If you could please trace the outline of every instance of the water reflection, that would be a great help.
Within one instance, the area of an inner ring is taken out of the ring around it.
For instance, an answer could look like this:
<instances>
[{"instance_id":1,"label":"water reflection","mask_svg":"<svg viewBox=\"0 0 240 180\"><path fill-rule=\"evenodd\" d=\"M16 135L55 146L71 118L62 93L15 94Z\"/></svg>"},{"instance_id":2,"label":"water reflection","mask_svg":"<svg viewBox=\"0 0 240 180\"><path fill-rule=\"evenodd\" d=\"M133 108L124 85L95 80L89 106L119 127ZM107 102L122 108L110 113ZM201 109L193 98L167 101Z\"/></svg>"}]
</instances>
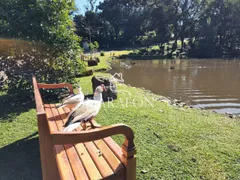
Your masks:
<instances>
[{"instance_id":1,"label":"water reflection","mask_svg":"<svg viewBox=\"0 0 240 180\"><path fill-rule=\"evenodd\" d=\"M8 39L0 38L0 56L10 56L19 55L25 53L30 53L35 51L38 50L38 51L41 50L44 52L49 48L47 45L41 44L37 44L34 42L20 40L12 39Z\"/></svg>"},{"instance_id":2,"label":"water reflection","mask_svg":"<svg viewBox=\"0 0 240 180\"><path fill-rule=\"evenodd\" d=\"M137 63L131 67L133 68L127 70L117 65L121 62L117 59L113 63L112 73L118 72L122 72L124 77L125 83L138 87L144 87L152 91L157 94L159 94L173 98L180 99L196 107L197 107L215 110L222 113L228 112L233 113L240 113L240 60L222 60L218 59L212 60L202 60L193 59L189 60L164 60L142 61L133 61ZM131 61L123 61L127 64L131 64Z\"/></svg>"}]
</instances>

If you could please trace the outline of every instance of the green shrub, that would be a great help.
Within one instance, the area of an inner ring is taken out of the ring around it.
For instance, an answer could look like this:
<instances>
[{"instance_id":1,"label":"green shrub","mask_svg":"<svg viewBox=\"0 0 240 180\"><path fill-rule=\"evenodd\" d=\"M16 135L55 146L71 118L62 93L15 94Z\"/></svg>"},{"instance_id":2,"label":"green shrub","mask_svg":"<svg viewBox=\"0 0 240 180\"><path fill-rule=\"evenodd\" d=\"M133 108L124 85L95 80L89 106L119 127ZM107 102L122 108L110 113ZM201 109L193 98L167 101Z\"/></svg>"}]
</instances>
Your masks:
<instances>
[{"instance_id":1,"label":"green shrub","mask_svg":"<svg viewBox=\"0 0 240 180\"><path fill-rule=\"evenodd\" d=\"M96 41L92 42L94 43L89 43L89 47L91 52L97 51L99 47L99 43Z\"/></svg>"},{"instance_id":2,"label":"green shrub","mask_svg":"<svg viewBox=\"0 0 240 180\"><path fill-rule=\"evenodd\" d=\"M139 55L147 55L148 54L148 50L146 48L142 48L140 49L139 50Z\"/></svg>"},{"instance_id":3,"label":"green shrub","mask_svg":"<svg viewBox=\"0 0 240 180\"><path fill-rule=\"evenodd\" d=\"M159 50L157 49L152 49L150 53L152 55L157 55L159 52Z\"/></svg>"},{"instance_id":4,"label":"green shrub","mask_svg":"<svg viewBox=\"0 0 240 180\"><path fill-rule=\"evenodd\" d=\"M100 58L98 57L95 58L98 63L100 62Z\"/></svg>"},{"instance_id":5,"label":"green shrub","mask_svg":"<svg viewBox=\"0 0 240 180\"><path fill-rule=\"evenodd\" d=\"M64 53L59 53L53 50L48 50L44 51L45 53L41 50L37 50L25 52L11 56L1 56L0 67L1 65L0 71L3 71L6 75L7 79L3 83L2 90L6 91L10 93L20 93L23 91L32 91L32 76L36 75L38 81L46 83L58 83L62 82L75 83L75 77L79 70L84 69L84 64L80 62L74 60L74 55L72 55L72 60L70 60L68 56Z\"/></svg>"},{"instance_id":6,"label":"green shrub","mask_svg":"<svg viewBox=\"0 0 240 180\"><path fill-rule=\"evenodd\" d=\"M6 91L11 92L32 91L31 79L32 75L36 75L39 82L50 83L55 83L64 82L73 83L75 79L76 74L84 69L84 63L78 59L82 49L79 47L80 39L74 32L74 25L70 14L75 10L74 1L58 1L57 3L54 1L27 1L23 0L13 1L4 0L0 2L0 7L4 3L3 14L8 14L10 8L12 10L11 17L5 16L2 17L3 24L0 23L0 32L1 36L8 37L12 39L26 39L28 40L17 48L14 41L12 45L13 49L8 53L0 55L0 72L2 71L6 74L7 78L1 85ZM95 43L95 47L99 44Z\"/></svg>"},{"instance_id":7,"label":"green shrub","mask_svg":"<svg viewBox=\"0 0 240 180\"><path fill-rule=\"evenodd\" d=\"M100 54L100 56L105 56L105 55L104 51L101 51Z\"/></svg>"}]
</instances>

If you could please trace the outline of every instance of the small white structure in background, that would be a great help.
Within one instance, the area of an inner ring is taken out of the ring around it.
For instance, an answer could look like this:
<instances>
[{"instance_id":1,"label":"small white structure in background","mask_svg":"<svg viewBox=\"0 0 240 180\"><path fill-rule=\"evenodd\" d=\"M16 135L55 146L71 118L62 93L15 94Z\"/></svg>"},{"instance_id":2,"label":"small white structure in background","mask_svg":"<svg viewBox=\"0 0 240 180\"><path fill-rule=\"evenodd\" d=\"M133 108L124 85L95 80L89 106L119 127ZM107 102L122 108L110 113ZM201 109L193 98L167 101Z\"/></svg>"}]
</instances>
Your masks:
<instances>
[{"instance_id":1,"label":"small white structure in background","mask_svg":"<svg viewBox=\"0 0 240 180\"><path fill-rule=\"evenodd\" d=\"M83 46L84 50L89 50L89 43L87 42L83 42Z\"/></svg>"}]
</instances>

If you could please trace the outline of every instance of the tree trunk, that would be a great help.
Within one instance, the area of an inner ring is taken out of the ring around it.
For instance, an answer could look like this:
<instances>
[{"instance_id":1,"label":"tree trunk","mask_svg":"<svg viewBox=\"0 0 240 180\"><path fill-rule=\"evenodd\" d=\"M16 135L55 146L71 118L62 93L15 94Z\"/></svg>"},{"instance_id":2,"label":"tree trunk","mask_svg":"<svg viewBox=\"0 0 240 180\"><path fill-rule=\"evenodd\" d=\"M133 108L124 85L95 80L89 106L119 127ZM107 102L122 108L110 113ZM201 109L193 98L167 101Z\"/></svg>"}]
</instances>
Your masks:
<instances>
[{"instance_id":1,"label":"tree trunk","mask_svg":"<svg viewBox=\"0 0 240 180\"><path fill-rule=\"evenodd\" d=\"M186 38L182 37L181 38L181 52L183 51L184 43L184 39Z\"/></svg>"}]
</instances>

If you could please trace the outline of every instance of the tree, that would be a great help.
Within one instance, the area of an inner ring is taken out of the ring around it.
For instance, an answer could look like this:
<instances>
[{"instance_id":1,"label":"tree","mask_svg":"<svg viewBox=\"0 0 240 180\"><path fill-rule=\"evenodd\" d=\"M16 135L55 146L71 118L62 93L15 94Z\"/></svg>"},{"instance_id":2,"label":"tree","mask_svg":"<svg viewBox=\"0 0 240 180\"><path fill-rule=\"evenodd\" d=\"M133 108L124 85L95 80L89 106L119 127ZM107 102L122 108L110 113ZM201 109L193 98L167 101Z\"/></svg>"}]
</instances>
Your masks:
<instances>
[{"instance_id":1,"label":"tree","mask_svg":"<svg viewBox=\"0 0 240 180\"><path fill-rule=\"evenodd\" d=\"M204 4L204 10L199 19L198 24L197 30L198 34L196 35L195 42L191 51L191 55L201 57L208 57L239 56L238 48L240 44L239 39L239 25L240 21L239 14L239 9L238 11L240 0L220 0L218 1L210 1Z\"/></svg>"},{"instance_id":2,"label":"tree","mask_svg":"<svg viewBox=\"0 0 240 180\"><path fill-rule=\"evenodd\" d=\"M145 34L141 30L142 20L143 22L142 9L141 4L137 3L134 1L121 1L111 0L107 1L101 2L96 11L95 16L98 21L91 21L91 25L92 29L96 29L99 36L96 36L96 40L102 44L102 42L109 44L112 46L124 46L134 43L138 36ZM85 16L88 20L88 14L86 11ZM100 24L96 23L100 21Z\"/></svg>"},{"instance_id":3,"label":"tree","mask_svg":"<svg viewBox=\"0 0 240 180\"><path fill-rule=\"evenodd\" d=\"M5 86L8 91L17 90L30 90L31 78L31 74L36 74L40 82L41 81L55 83L66 81L67 82L73 83L75 74L84 68L83 63L79 63L78 56L81 51L79 44L80 38L74 34L74 26L70 15L75 9L74 0L59 0L55 1L47 0L44 1L32 0L27 1L23 0L2 0L0 3L0 35L6 37L11 38L24 39L31 43L33 47L37 44L42 44L39 46L43 46L46 48L36 48L31 51L25 52L21 54L13 54L9 56L2 57L1 62L1 70L7 74L8 78L5 82Z\"/></svg>"},{"instance_id":4,"label":"tree","mask_svg":"<svg viewBox=\"0 0 240 180\"><path fill-rule=\"evenodd\" d=\"M233 56L238 56L240 50L239 45L240 18L239 13L240 0L105 0L96 8L89 8L83 16L79 15L75 20L77 28L77 33L86 39L89 35L88 27L91 26L91 37L95 40L99 42L101 47L108 45L118 47L130 47L135 44L142 45L151 45L158 44L163 53L165 43L174 45L169 46L169 52L177 51L187 53L192 56L203 57L222 57L226 55ZM155 32L154 37L149 36L149 32ZM179 40L181 43L181 50L178 49Z\"/></svg>"}]
</instances>

